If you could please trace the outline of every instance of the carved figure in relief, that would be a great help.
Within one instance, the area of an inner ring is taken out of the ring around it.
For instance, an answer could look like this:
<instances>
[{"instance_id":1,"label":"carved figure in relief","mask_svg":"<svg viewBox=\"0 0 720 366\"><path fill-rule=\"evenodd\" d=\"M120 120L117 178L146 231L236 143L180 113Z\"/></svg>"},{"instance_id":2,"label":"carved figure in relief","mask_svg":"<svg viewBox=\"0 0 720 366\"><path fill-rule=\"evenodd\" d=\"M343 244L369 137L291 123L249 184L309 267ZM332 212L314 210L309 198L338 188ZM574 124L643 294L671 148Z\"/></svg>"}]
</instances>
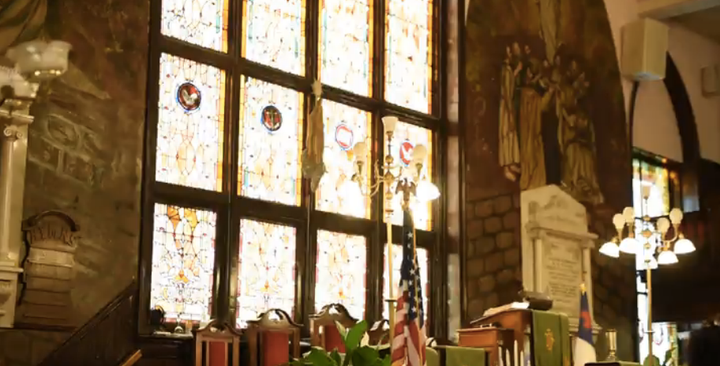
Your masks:
<instances>
[{"instance_id":1,"label":"carved figure in relief","mask_svg":"<svg viewBox=\"0 0 720 366\"><path fill-rule=\"evenodd\" d=\"M505 176L510 180L515 181L520 170L520 156L518 140L516 114L514 106L515 84L522 66L519 62L513 69L513 56L511 52L510 47L506 47L506 56L503 62L502 73L501 90L499 132L499 163L503 167Z\"/></svg>"},{"instance_id":2,"label":"carved figure in relief","mask_svg":"<svg viewBox=\"0 0 720 366\"><path fill-rule=\"evenodd\" d=\"M520 189L525 190L546 185L545 165L543 143L541 135L542 95L544 91L539 79L543 76L540 71L540 61L533 55L529 46L524 45L524 59L525 65L522 70L521 79L522 86L521 90L519 122L520 128L520 146L521 166Z\"/></svg>"}]
</instances>

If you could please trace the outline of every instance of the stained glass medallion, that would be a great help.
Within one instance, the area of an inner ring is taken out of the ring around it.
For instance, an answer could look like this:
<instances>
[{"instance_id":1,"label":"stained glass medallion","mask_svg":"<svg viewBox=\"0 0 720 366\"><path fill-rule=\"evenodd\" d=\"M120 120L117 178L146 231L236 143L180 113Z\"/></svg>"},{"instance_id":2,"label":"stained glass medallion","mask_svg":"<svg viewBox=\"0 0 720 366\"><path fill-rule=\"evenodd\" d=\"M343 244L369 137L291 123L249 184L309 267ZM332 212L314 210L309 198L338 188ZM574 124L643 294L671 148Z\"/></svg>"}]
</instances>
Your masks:
<instances>
[{"instance_id":1,"label":"stained glass medallion","mask_svg":"<svg viewBox=\"0 0 720 366\"><path fill-rule=\"evenodd\" d=\"M227 52L228 5L229 1L225 0L162 0L161 34L168 36L203 47L223 52Z\"/></svg>"},{"instance_id":2,"label":"stained glass medallion","mask_svg":"<svg viewBox=\"0 0 720 366\"><path fill-rule=\"evenodd\" d=\"M242 220L240 230L240 242L239 261L237 326L245 328L248 320L256 319L259 314L271 308L279 308L291 314L293 310L295 295L295 267L296 229L292 227L249 220Z\"/></svg>"},{"instance_id":3,"label":"stained glass medallion","mask_svg":"<svg viewBox=\"0 0 720 366\"><path fill-rule=\"evenodd\" d=\"M280 111L274 106L268 106L263 108L261 116L261 122L269 132L274 132L280 129L282 125L282 115Z\"/></svg>"},{"instance_id":4,"label":"stained glass medallion","mask_svg":"<svg viewBox=\"0 0 720 366\"><path fill-rule=\"evenodd\" d=\"M289 205L299 205L301 197L301 167L303 95L296 91L256 79L244 77L242 81L239 147L239 195ZM264 121L268 106L273 106L273 112L269 118L280 123L274 132Z\"/></svg>"},{"instance_id":5,"label":"stained glass medallion","mask_svg":"<svg viewBox=\"0 0 720 366\"><path fill-rule=\"evenodd\" d=\"M160 69L156 161L156 181L203 189L220 191L222 186L223 132L224 115L225 75L222 70L206 65L163 53L160 60Z\"/></svg>"},{"instance_id":6,"label":"stained glass medallion","mask_svg":"<svg viewBox=\"0 0 720 366\"><path fill-rule=\"evenodd\" d=\"M192 112L198 109L202 100L202 96L200 90L191 82L185 82L177 88L177 92L176 99L182 108L187 112Z\"/></svg>"},{"instance_id":7,"label":"stained glass medallion","mask_svg":"<svg viewBox=\"0 0 720 366\"><path fill-rule=\"evenodd\" d=\"M373 12L371 0L321 0L321 8L319 34L319 63L321 80L324 84L349 91L364 96L370 96L372 83L372 49L373 25L372 20Z\"/></svg>"},{"instance_id":8,"label":"stained glass medallion","mask_svg":"<svg viewBox=\"0 0 720 366\"><path fill-rule=\"evenodd\" d=\"M250 60L287 72L304 76L305 70L305 0L244 0L243 19L243 29L244 39L242 45L242 56Z\"/></svg>"},{"instance_id":9,"label":"stained glass medallion","mask_svg":"<svg viewBox=\"0 0 720 366\"><path fill-rule=\"evenodd\" d=\"M370 145L372 143L370 131L371 121L371 113L342 104L325 100L323 106L325 145L323 155L324 162L326 166L326 173L322 178L316 192L316 209L328 212L342 214L355 217L370 218L370 199L361 194L358 183L351 181L355 170L354 159L352 149L355 143L363 141ZM365 164L360 176L361 181L366 185L370 182L369 164ZM370 161L369 149L365 161Z\"/></svg>"},{"instance_id":10,"label":"stained glass medallion","mask_svg":"<svg viewBox=\"0 0 720 366\"><path fill-rule=\"evenodd\" d=\"M319 311L323 306L333 303L342 303L353 317L363 319L365 312L366 284L366 237L320 230L317 233L317 252L315 298L315 310Z\"/></svg>"},{"instance_id":11,"label":"stained glass medallion","mask_svg":"<svg viewBox=\"0 0 720 366\"><path fill-rule=\"evenodd\" d=\"M432 62L433 58L432 32L433 0L386 0L386 25L385 52L386 56L385 69L385 98L388 102L424 113L431 113Z\"/></svg>"},{"instance_id":12,"label":"stained glass medallion","mask_svg":"<svg viewBox=\"0 0 720 366\"><path fill-rule=\"evenodd\" d=\"M155 203L154 221L153 250L150 297L151 307L160 306L165 310L167 321L209 321L212 292L216 227L216 214L213 212Z\"/></svg>"},{"instance_id":13,"label":"stained glass medallion","mask_svg":"<svg viewBox=\"0 0 720 366\"><path fill-rule=\"evenodd\" d=\"M412 158L412 154L413 148L419 144L424 145L427 149L427 156L425 160L422 176L432 180L433 169L433 158L432 131L425 128L402 122L398 122L395 129L391 151L394 160L399 165L407 167ZM411 200L410 204L416 229L427 230L432 230L432 202L422 203ZM402 208L401 203L402 197L396 194L392 203L393 210L392 223L396 225L402 225ZM410 173L410 166L404 171L405 175ZM384 146L387 146L387 138L385 135L384 142Z\"/></svg>"},{"instance_id":14,"label":"stained glass medallion","mask_svg":"<svg viewBox=\"0 0 720 366\"><path fill-rule=\"evenodd\" d=\"M426 248L416 247L416 256L420 270L420 276L424 308L426 318L429 311L428 300L429 290L428 283L429 267L428 252ZM398 244L393 244L393 259L392 263L393 267L393 297L397 298L399 294L400 271L403 257L403 252L402 245ZM383 299L389 299L388 266L387 260L388 254L388 247L385 243L383 261L384 265L383 276ZM389 319L387 304L383 301L383 319Z\"/></svg>"}]
</instances>

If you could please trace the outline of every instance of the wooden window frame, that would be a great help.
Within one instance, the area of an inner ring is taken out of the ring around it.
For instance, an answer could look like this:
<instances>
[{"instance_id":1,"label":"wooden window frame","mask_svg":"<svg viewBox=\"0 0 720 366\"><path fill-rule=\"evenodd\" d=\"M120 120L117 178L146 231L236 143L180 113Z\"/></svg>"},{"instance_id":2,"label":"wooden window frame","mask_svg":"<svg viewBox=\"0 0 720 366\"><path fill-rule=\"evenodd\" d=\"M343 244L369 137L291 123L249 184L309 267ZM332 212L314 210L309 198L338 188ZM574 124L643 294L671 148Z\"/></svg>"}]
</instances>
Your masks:
<instances>
[{"instance_id":1,"label":"wooden window frame","mask_svg":"<svg viewBox=\"0 0 720 366\"><path fill-rule=\"evenodd\" d=\"M318 72L318 54L319 0L306 0L305 47L305 76L294 75L244 59L241 55L243 1L230 1L229 8L227 53L207 49L161 34L161 0L151 0L150 46L148 71L146 125L144 146L141 235L138 272L139 290L139 334L148 334L152 332L149 322L152 259L154 204L159 203L213 210L217 213L214 283L211 315L234 323L236 311L240 219L248 219L293 226L297 229L296 254L296 291L294 321L305 325L302 333L308 334L308 314L314 313L316 234L319 229L367 236L366 319L378 320L382 313L383 245L387 242L381 195L371 198L371 219L357 218L315 210L315 197L310 195L307 179L302 179L302 204L296 207L244 197L238 194L238 139L241 84L241 76L252 77L304 93L304 120L312 108L311 85ZM159 182L155 179L159 88L160 56L164 53L216 67L225 71L226 85L222 191L216 192ZM385 21L386 0L373 0L373 68L371 97L365 97L324 85L322 98L371 112L373 141L378 148L371 152L371 161L378 161L384 156L382 116L393 115L399 117L401 121L429 129L433 132L433 180L440 188L441 198L432 204L432 231L417 230L417 245L429 250L429 285L446 286L445 252L442 241L446 234L444 209L447 189L441 178L445 169L445 150L447 134L446 86L444 81L447 43L445 39L447 4L440 0L433 0L432 43L433 47L432 114L426 114L391 104L384 101ZM430 317L444 319L446 312L446 291L434 291L429 294ZM428 319L430 334L442 336L446 333L444 322ZM400 239L401 227L393 226L393 239Z\"/></svg>"}]
</instances>

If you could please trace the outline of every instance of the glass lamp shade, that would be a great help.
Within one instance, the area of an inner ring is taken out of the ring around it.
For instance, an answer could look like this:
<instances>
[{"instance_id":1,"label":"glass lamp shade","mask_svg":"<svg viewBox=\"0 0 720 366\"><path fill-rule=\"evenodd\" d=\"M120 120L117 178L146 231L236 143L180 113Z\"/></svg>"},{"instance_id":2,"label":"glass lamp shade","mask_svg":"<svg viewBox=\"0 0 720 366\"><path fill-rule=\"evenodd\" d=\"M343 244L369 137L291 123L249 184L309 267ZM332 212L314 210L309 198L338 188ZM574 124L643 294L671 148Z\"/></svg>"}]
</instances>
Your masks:
<instances>
[{"instance_id":1,"label":"glass lamp shade","mask_svg":"<svg viewBox=\"0 0 720 366\"><path fill-rule=\"evenodd\" d=\"M398 118L394 116L386 116L382 118L383 126L384 124L384 129L386 133L393 133L395 129L396 125L398 121Z\"/></svg>"},{"instance_id":2,"label":"glass lamp shade","mask_svg":"<svg viewBox=\"0 0 720 366\"><path fill-rule=\"evenodd\" d=\"M430 182L425 180L421 180L418 184L416 188L416 198L421 202L428 202L439 198L440 194L439 189L434 184Z\"/></svg>"},{"instance_id":3,"label":"glass lamp shade","mask_svg":"<svg viewBox=\"0 0 720 366\"><path fill-rule=\"evenodd\" d=\"M658 264L663 265L668 265L673 264L678 262L678 259L675 253L671 251L667 250L663 250L658 257L658 261L657 259Z\"/></svg>"},{"instance_id":4,"label":"glass lamp shade","mask_svg":"<svg viewBox=\"0 0 720 366\"><path fill-rule=\"evenodd\" d=\"M636 254L638 251L639 243L635 238L631 237L626 237L628 238L623 239L620 244L619 246L619 250L624 253L631 254Z\"/></svg>"},{"instance_id":5,"label":"glass lamp shade","mask_svg":"<svg viewBox=\"0 0 720 366\"><path fill-rule=\"evenodd\" d=\"M675 243L674 248L674 253L677 254L686 254L694 252L696 249L694 245L690 240L683 237L682 237Z\"/></svg>"},{"instance_id":6,"label":"glass lamp shade","mask_svg":"<svg viewBox=\"0 0 720 366\"><path fill-rule=\"evenodd\" d=\"M617 244L613 241L609 241L602 245L602 246L599 250L600 253L613 258L618 258L620 255L620 250Z\"/></svg>"},{"instance_id":7,"label":"glass lamp shade","mask_svg":"<svg viewBox=\"0 0 720 366\"><path fill-rule=\"evenodd\" d=\"M355 159L356 162L361 163L365 163L367 156L367 145L363 142L358 142L353 148L353 155Z\"/></svg>"},{"instance_id":8,"label":"glass lamp shade","mask_svg":"<svg viewBox=\"0 0 720 366\"><path fill-rule=\"evenodd\" d=\"M37 40L23 43L7 51L7 57L15 62L15 67L18 72L24 75L39 76L47 73L51 77L57 76L65 72L68 67L68 54L72 47L70 44L62 41L52 41L48 42Z\"/></svg>"}]
</instances>

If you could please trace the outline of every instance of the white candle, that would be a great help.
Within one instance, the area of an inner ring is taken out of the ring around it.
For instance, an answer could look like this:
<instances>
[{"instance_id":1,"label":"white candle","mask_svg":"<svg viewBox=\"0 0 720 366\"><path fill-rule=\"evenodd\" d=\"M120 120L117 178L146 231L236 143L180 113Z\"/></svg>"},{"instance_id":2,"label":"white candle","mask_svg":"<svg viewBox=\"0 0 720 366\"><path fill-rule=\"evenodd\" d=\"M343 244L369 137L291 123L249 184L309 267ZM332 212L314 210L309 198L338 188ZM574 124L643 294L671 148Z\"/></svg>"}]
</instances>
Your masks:
<instances>
[{"instance_id":1,"label":"white candle","mask_svg":"<svg viewBox=\"0 0 720 366\"><path fill-rule=\"evenodd\" d=\"M519 366L519 354L518 343L516 339L514 342L514 361L513 366Z\"/></svg>"},{"instance_id":2,"label":"white candle","mask_svg":"<svg viewBox=\"0 0 720 366\"><path fill-rule=\"evenodd\" d=\"M508 366L511 366L512 365L511 361L512 359L510 353L510 351L506 349L506 358Z\"/></svg>"}]
</instances>

